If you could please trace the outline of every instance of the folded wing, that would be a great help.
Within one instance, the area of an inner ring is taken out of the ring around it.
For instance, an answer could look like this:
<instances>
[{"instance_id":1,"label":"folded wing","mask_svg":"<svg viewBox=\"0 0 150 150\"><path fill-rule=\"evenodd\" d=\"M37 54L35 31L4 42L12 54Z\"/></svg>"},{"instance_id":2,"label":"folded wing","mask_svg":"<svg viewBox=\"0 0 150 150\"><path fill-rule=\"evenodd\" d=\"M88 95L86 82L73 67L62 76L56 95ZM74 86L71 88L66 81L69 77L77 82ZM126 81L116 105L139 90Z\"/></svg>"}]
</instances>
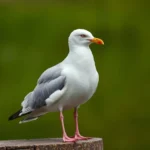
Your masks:
<instances>
[{"instance_id":1,"label":"folded wing","mask_svg":"<svg viewBox=\"0 0 150 150\"><path fill-rule=\"evenodd\" d=\"M22 109L18 111L9 118L9 120L11 120L23 115L28 114L32 112L37 109L42 108L40 107L46 106L46 99L48 98L57 91L60 90L62 90L65 85L66 78L65 76L61 74L62 70L63 69L59 66L61 65L56 65L58 66L55 66L46 70L40 77L37 83L37 85L34 90L27 95L21 105L22 105Z\"/></svg>"}]
</instances>

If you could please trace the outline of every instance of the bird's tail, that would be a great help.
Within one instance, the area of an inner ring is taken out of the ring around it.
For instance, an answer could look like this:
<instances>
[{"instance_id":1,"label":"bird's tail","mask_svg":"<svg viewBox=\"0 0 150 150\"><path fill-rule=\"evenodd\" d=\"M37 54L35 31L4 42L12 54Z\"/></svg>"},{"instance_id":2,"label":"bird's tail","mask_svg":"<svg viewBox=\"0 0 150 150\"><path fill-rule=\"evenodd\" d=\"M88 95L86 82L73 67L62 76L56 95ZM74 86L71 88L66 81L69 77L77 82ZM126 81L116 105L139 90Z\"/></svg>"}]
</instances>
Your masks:
<instances>
[{"instance_id":1,"label":"bird's tail","mask_svg":"<svg viewBox=\"0 0 150 150\"><path fill-rule=\"evenodd\" d=\"M25 123L28 122L33 121L38 119L38 117L28 117L24 119L19 122L19 124Z\"/></svg>"},{"instance_id":2,"label":"bird's tail","mask_svg":"<svg viewBox=\"0 0 150 150\"><path fill-rule=\"evenodd\" d=\"M18 115L22 112L22 109L21 109L15 113L8 118L8 120L13 120L21 116Z\"/></svg>"},{"instance_id":3,"label":"bird's tail","mask_svg":"<svg viewBox=\"0 0 150 150\"><path fill-rule=\"evenodd\" d=\"M22 109L19 110L8 118L8 120L13 120L20 117L28 114L32 112L29 112L22 114Z\"/></svg>"}]
</instances>

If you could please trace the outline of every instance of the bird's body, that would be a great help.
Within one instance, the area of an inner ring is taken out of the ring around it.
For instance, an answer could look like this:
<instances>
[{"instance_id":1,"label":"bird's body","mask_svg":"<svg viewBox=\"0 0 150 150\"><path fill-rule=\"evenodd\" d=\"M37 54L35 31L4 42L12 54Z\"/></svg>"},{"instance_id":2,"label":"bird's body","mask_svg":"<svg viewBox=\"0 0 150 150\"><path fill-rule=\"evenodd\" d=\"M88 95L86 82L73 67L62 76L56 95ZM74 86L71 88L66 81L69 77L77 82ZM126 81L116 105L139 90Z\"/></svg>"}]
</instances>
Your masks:
<instances>
[{"instance_id":1,"label":"bird's body","mask_svg":"<svg viewBox=\"0 0 150 150\"><path fill-rule=\"evenodd\" d=\"M55 112L57 111L71 109L80 105L84 103L91 98L95 91L98 84L99 75L96 69L94 59L92 53L90 49L88 50L83 48L79 49L78 48L78 52L71 51L66 58L66 59L59 64L53 67L46 70L42 75L39 79L43 77L42 76L47 75L48 75L51 70L55 70L55 72L59 72L61 77L65 77L65 84L62 90L58 90L56 91L47 98L45 99L46 105L45 105L39 109L37 109L30 114L30 118L41 116L43 114L50 112ZM25 104L33 101L33 97L26 97L22 104L23 107ZM34 90L36 91L40 85L39 82ZM46 85L47 83L48 82L43 83ZM34 92L33 90L32 95Z\"/></svg>"},{"instance_id":2,"label":"bird's body","mask_svg":"<svg viewBox=\"0 0 150 150\"><path fill-rule=\"evenodd\" d=\"M53 104L55 105L55 109L54 111L70 109L76 107L90 99L90 98L94 93L96 89L98 82L98 75L95 65L94 60L92 54L90 50L88 51L86 50L84 54L79 54L81 55L76 56L76 54L70 54L69 52L69 60L67 59L64 60L62 64L62 75L66 76L66 83L64 89L63 94L61 98L58 102L59 103ZM78 58L75 63L75 61L69 61L75 59L76 59L77 56ZM82 51L83 53L83 50L77 49L81 52ZM54 109L50 108L50 111ZM84 72L82 71L83 69L84 71ZM88 65L91 64L93 65Z\"/></svg>"},{"instance_id":3,"label":"bird's body","mask_svg":"<svg viewBox=\"0 0 150 150\"><path fill-rule=\"evenodd\" d=\"M70 50L66 58L60 63L46 70L40 77L34 90L27 95L22 103L22 109L13 115L9 119L11 120L23 115L28 114L28 116L20 123L26 122L37 119L40 116L49 112L54 112L58 111L61 112L68 109L76 108L91 98L95 92L98 84L99 78L98 72L97 72L93 55L89 47L90 41L93 37L91 33L85 30L76 30L71 33L69 40L69 48ZM82 41L83 36L82 32L88 35L90 39ZM81 37L78 41L79 36Z\"/></svg>"}]
</instances>

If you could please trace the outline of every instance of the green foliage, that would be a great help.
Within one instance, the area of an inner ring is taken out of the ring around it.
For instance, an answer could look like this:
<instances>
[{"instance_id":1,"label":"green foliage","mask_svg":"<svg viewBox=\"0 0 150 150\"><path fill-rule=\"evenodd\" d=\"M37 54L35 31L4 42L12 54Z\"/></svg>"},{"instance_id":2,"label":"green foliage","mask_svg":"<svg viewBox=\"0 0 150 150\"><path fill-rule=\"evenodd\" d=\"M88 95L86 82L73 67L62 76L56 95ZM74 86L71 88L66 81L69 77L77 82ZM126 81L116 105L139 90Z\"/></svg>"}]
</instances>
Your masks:
<instances>
[{"instance_id":1,"label":"green foliage","mask_svg":"<svg viewBox=\"0 0 150 150\"><path fill-rule=\"evenodd\" d=\"M20 3L0 3L0 140L7 139L61 137L61 130L58 113L51 113L44 116L38 120L30 123L19 125L19 120L8 122L7 117L20 108L20 104L26 94L31 91L34 87L40 74L46 69L54 65L64 59L68 52L67 38L71 31L78 28L83 28L92 32L95 36L103 39L106 45L102 46L96 45L90 45L95 58L97 69L100 74L100 82L96 93L92 99L87 103L81 106L79 112L80 130L83 135L102 137L104 141L105 150L136 150L140 149L145 150L150 149L149 136L148 132L150 125L150 102L149 100L150 96L149 92L150 80L150 59L149 32L148 34L150 24L149 15L149 10L148 5L144 5L144 0L141 4L135 1L120 1L118 0L114 1L99 1L97 0L93 1L68 2L60 2L62 1L48 3L44 2ZM69 135L74 133L74 124L71 111L65 111L65 120L67 131Z\"/></svg>"}]
</instances>

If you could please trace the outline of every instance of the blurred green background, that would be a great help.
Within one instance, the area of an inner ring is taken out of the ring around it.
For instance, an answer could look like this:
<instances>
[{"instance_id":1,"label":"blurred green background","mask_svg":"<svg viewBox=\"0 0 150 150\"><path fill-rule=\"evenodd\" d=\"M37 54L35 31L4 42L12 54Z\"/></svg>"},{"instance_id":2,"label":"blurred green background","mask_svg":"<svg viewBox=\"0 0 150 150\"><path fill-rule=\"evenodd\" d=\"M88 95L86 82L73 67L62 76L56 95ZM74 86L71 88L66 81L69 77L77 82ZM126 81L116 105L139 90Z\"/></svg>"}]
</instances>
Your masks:
<instances>
[{"instance_id":1,"label":"blurred green background","mask_svg":"<svg viewBox=\"0 0 150 150\"><path fill-rule=\"evenodd\" d=\"M83 28L92 32L95 37L103 38L105 46L94 45L90 45L95 58L97 69L100 74L100 82L97 91L90 101L80 107L79 112L79 122L81 133L86 136L102 137L104 141L104 146L105 150L149 150L150 148L150 66L150 28L150 21L149 17L150 13L149 5L146 1L120 0L97 0L93 1L89 0L72 2L74 1L58 1L8 2L0 2L0 140L11 139L61 137L62 133L59 118L59 113L50 113L42 117L36 121L25 124L18 125L19 120L8 122L7 118L18 109L20 108L20 104L26 94L34 88L38 78L43 71L59 62L66 57L68 50L68 37L71 31L78 28ZM69 135L74 135L74 125L72 111L65 111L65 122L67 131Z\"/></svg>"}]
</instances>

